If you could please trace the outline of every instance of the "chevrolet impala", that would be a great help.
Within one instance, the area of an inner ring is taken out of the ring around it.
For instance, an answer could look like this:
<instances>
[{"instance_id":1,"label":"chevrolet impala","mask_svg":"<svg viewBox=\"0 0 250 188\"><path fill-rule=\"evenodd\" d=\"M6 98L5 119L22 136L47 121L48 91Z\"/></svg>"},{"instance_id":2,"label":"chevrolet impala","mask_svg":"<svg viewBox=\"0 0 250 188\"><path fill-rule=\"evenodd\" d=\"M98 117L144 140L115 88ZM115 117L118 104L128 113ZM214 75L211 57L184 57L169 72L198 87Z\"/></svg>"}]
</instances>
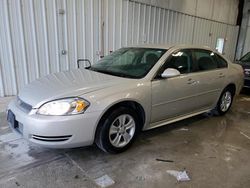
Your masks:
<instances>
[{"instance_id":1,"label":"chevrolet impala","mask_svg":"<svg viewBox=\"0 0 250 188\"><path fill-rule=\"evenodd\" d=\"M238 94L243 86L244 74L241 66L233 63L216 52L206 47L182 45L170 46L142 45L122 48L106 56L90 66L73 70L55 73L36 80L21 89L17 97L9 105L7 113L7 119L11 128L26 139L33 143L52 148L69 148L90 145L95 143L103 151L111 153L119 153L129 148L141 131L158 127L203 113L211 111L218 115L224 115L231 107L234 96Z\"/></svg>"}]
</instances>

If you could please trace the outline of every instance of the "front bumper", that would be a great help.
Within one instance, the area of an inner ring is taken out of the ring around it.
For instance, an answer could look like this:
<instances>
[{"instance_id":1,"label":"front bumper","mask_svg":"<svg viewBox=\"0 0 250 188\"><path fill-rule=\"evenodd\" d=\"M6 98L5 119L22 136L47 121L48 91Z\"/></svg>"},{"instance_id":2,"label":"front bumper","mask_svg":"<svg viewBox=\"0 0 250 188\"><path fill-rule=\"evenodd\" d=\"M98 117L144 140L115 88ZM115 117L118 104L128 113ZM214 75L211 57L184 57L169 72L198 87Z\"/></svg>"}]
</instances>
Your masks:
<instances>
[{"instance_id":1,"label":"front bumper","mask_svg":"<svg viewBox=\"0 0 250 188\"><path fill-rule=\"evenodd\" d=\"M8 109L13 113L14 123L9 123L12 129L22 135L24 138L33 143L41 145L45 147L56 148L70 148L91 145L94 141L95 131L99 117L101 114L101 112L84 113L84 114L68 116L46 116L35 114L29 114L18 107L18 105L14 99L9 105Z\"/></svg>"}]
</instances>

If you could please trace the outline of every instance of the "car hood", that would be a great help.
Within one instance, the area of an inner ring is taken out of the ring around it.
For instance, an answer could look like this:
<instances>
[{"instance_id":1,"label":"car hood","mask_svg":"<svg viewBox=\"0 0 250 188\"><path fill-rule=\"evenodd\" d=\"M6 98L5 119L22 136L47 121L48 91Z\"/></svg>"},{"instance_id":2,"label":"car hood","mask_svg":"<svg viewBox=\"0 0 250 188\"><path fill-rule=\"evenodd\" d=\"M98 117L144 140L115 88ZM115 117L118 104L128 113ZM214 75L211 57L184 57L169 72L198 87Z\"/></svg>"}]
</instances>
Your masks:
<instances>
[{"instance_id":1,"label":"car hood","mask_svg":"<svg viewBox=\"0 0 250 188\"><path fill-rule=\"evenodd\" d=\"M79 96L91 92L116 85L125 82L131 81L131 79L128 79L109 75L96 72L90 70L82 69L76 69L76 70L61 72L52 74L42 78L36 80L25 86L19 93L19 98L26 103L30 105L34 108L38 107L44 103L49 101L61 98Z\"/></svg>"}]
</instances>

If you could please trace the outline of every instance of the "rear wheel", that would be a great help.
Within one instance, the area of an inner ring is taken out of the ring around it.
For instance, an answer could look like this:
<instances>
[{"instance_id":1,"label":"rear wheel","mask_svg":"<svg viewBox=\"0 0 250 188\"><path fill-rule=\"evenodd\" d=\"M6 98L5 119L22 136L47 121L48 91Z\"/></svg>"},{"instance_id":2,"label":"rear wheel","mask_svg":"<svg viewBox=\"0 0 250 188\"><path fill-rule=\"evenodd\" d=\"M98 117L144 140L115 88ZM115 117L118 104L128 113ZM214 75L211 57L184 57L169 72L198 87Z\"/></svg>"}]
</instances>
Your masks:
<instances>
[{"instance_id":1,"label":"rear wheel","mask_svg":"<svg viewBox=\"0 0 250 188\"><path fill-rule=\"evenodd\" d=\"M228 112L232 104L234 96L234 93L231 88L226 88L222 93L218 102L215 110L218 115L223 115Z\"/></svg>"},{"instance_id":2,"label":"rear wheel","mask_svg":"<svg viewBox=\"0 0 250 188\"><path fill-rule=\"evenodd\" d=\"M119 153L124 151L129 148L135 139L138 134L140 130L140 122L137 114L135 110L125 107L119 107L111 112L111 113L101 121L104 122L98 125L95 141L98 147L104 151L110 153Z\"/></svg>"}]
</instances>

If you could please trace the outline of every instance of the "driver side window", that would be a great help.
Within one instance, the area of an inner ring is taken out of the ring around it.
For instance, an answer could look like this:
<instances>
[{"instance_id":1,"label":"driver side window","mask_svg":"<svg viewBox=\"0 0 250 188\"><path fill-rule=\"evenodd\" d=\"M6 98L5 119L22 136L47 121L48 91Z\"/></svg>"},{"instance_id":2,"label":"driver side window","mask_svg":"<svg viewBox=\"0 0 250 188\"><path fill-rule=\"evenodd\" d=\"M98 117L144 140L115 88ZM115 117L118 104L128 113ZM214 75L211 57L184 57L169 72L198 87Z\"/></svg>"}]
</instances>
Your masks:
<instances>
[{"instance_id":1,"label":"driver side window","mask_svg":"<svg viewBox=\"0 0 250 188\"><path fill-rule=\"evenodd\" d=\"M192 72L192 52L189 50L181 50L172 54L171 55L166 62L163 67L163 71L168 68L172 68L176 69L182 74L184 74Z\"/></svg>"}]
</instances>

